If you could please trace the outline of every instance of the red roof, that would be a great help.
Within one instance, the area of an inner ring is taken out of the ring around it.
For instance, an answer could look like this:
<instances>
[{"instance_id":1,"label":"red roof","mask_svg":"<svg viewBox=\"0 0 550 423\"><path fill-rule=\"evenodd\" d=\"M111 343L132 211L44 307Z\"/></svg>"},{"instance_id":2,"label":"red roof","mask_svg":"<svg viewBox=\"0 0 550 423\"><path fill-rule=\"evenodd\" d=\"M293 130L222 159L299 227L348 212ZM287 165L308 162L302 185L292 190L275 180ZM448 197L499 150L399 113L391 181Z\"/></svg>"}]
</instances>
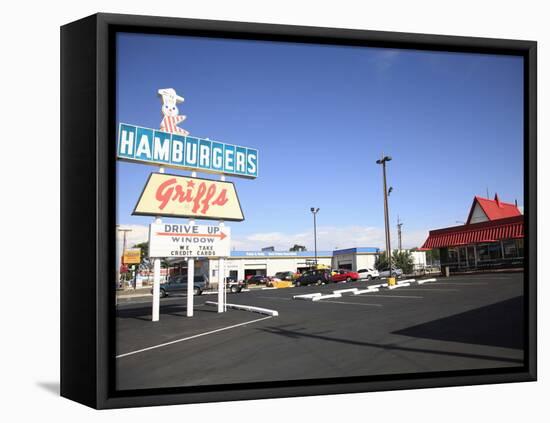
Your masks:
<instances>
[{"instance_id":1,"label":"red roof","mask_svg":"<svg viewBox=\"0 0 550 423\"><path fill-rule=\"evenodd\" d=\"M421 249L427 249L458 246L486 242L492 242L505 239L524 238L524 223L523 214L518 216L514 216L501 219L440 229L430 231L428 238Z\"/></svg>"},{"instance_id":2,"label":"red roof","mask_svg":"<svg viewBox=\"0 0 550 423\"><path fill-rule=\"evenodd\" d=\"M516 216L520 216L521 213L516 204L502 202L496 193L493 201L489 199L477 196L474 198L467 221L469 224L476 204L479 204L486 215L489 221L501 219Z\"/></svg>"}]
</instances>

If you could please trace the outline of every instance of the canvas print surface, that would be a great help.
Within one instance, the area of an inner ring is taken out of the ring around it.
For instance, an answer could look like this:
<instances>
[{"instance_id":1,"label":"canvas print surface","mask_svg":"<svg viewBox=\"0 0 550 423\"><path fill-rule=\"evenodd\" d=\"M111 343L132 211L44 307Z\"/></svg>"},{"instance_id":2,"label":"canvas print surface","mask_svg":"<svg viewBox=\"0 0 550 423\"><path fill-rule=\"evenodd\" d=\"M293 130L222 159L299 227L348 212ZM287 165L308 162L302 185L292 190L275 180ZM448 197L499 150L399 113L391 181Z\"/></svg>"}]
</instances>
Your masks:
<instances>
[{"instance_id":1,"label":"canvas print surface","mask_svg":"<svg viewBox=\"0 0 550 423\"><path fill-rule=\"evenodd\" d=\"M513 368L524 366L524 278L523 57L515 56L127 33L118 33L116 40L116 150L116 241L115 386L119 391L247 383L316 380L359 376L416 375L439 372Z\"/></svg>"}]
</instances>

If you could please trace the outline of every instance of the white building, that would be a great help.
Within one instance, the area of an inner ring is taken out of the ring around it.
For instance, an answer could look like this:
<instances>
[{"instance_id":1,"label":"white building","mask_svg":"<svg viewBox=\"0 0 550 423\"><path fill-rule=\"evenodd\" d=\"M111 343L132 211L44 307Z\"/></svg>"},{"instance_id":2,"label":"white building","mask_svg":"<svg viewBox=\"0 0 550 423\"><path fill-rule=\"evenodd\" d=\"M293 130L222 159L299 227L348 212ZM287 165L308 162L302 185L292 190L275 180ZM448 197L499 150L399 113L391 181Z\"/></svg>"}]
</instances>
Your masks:
<instances>
[{"instance_id":1,"label":"white building","mask_svg":"<svg viewBox=\"0 0 550 423\"><path fill-rule=\"evenodd\" d=\"M311 251L232 251L230 257L224 260L226 276L239 280L243 280L250 275L261 275L272 276L279 272L290 271L294 272L306 270L315 263L315 253ZM354 271L365 268L373 268L376 256L379 252L379 248L351 248L349 249L317 252L317 263L339 269L348 269ZM198 272L207 275L210 281L217 282L218 278L218 259L206 260L197 261L199 267Z\"/></svg>"},{"instance_id":2,"label":"white building","mask_svg":"<svg viewBox=\"0 0 550 423\"><path fill-rule=\"evenodd\" d=\"M414 264L414 270L418 270L426 268L427 264L426 257L426 252L424 251L410 251Z\"/></svg>"}]
</instances>

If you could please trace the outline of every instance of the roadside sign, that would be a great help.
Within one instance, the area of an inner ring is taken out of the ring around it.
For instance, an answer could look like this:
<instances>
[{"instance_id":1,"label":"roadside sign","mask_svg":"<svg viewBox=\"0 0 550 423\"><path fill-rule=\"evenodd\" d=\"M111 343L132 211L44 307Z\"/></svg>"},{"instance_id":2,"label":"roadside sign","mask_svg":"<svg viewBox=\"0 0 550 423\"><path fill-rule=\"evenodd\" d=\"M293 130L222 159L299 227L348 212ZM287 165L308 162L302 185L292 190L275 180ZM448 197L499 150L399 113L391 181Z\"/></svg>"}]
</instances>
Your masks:
<instances>
[{"instance_id":1,"label":"roadside sign","mask_svg":"<svg viewBox=\"0 0 550 423\"><path fill-rule=\"evenodd\" d=\"M117 158L121 160L202 172L224 174L252 179L258 176L258 149L240 146L194 137L121 123L119 127Z\"/></svg>"},{"instance_id":2,"label":"roadside sign","mask_svg":"<svg viewBox=\"0 0 550 423\"><path fill-rule=\"evenodd\" d=\"M151 224L149 234L149 255L151 258L184 257L192 258L203 257L228 257L230 254L230 237L231 231L229 227L201 225L171 224Z\"/></svg>"},{"instance_id":3,"label":"roadside sign","mask_svg":"<svg viewBox=\"0 0 550 423\"><path fill-rule=\"evenodd\" d=\"M134 248L130 249L126 249L124 252L123 257L123 263L126 264L139 264L141 261L141 249L139 248Z\"/></svg>"},{"instance_id":4,"label":"roadside sign","mask_svg":"<svg viewBox=\"0 0 550 423\"><path fill-rule=\"evenodd\" d=\"M149 178L134 210L133 215L180 217L186 217L211 220L243 221L244 217L236 191L232 182L218 181L207 179L180 176L161 173L152 173Z\"/></svg>"}]
</instances>

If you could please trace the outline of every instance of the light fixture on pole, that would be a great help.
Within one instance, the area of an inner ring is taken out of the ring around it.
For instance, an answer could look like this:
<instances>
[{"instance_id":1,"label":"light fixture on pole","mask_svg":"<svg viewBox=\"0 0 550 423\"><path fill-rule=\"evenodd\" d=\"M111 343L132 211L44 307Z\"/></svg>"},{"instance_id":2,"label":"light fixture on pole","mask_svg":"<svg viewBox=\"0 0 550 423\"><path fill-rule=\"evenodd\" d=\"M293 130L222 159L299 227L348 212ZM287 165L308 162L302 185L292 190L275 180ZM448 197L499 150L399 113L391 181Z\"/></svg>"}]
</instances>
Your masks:
<instances>
[{"instance_id":1,"label":"light fixture on pole","mask_svg":"<svg viewBox=\"0 0 550 423\"><path fill-rule=\"evenodd\" d=\"M319 208L311 207L310 211L311 211L313 215L314 225L314 240L315 260L315 265L319 264L318 263L317 256L317 244L316 225L316 215L319 211L320 210Z\"/></svg>"},{"instance_id":2,"label":"light fixture on pole","mask_svg":"<svg viewBox=\"0 0 550 423\"><path fill-rule=\"evenodd\" d=\"M389 269L390 273L390 278L392 275L391 245L390 236L389 219L388 196L391 191L388 192L386 176L386 163L392 160L391 156L384 156L380 159L375 162L382 165L383 175L383 182L384 204L385 230L386 248L386 252ZM393 187L389 189L393 190Z\"/></svg>"}]
</instances>

